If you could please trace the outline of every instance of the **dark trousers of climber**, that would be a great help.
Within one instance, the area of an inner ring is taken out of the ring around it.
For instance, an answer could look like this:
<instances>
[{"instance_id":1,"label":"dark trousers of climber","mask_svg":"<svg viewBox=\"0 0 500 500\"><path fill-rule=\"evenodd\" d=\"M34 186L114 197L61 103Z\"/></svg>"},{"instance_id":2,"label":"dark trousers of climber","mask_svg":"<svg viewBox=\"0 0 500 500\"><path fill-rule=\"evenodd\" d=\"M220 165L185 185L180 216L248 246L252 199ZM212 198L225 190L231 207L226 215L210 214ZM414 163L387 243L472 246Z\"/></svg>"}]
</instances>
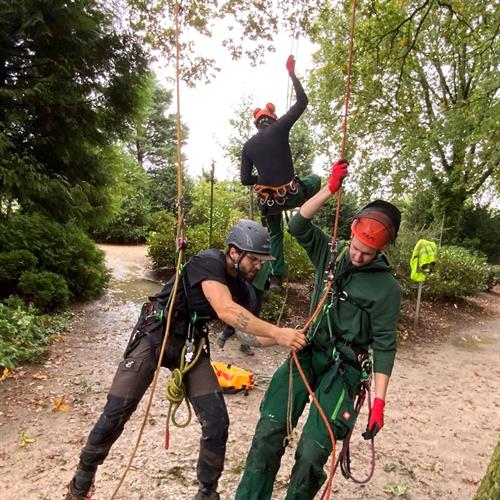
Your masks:
<instances>
[{"instance_id":1,"label":"dark trousers of climber","mask_svg":"<svg viewBox=\"0 0 500 500\"><path fill-rule=\"evenodd\" d=\"M101 415L91 432L83 449L73 483L75 489L85 492L92 484L98 465L102 464L109 452L111 447L121 434L127 422L153 379L161 343L161 338L152 338L152 334L146 334L126 357L120 363L107 398L107 402ZM229 418L221 390L208 356L203 351L200 359L192 369L185 374L184 379L188 397L202 427L199 456L197 466L197 477L203 487L208 491L215 490L223 468L229 423ZM180 353L186 337L170 334L162 365L171 369L179 366Z\"/></svg>"},{"instance_id":2,"label":"dark trousers of climber","mask_svg":"<svg viewBox=\"0 0 500 500\"><path fill-rule=\"evenodd\" d=\"M321 184L321 180L319 176L314 174L301 178L299 181L298 192L291 194L287 194L285 203L282 205L275 204L271 206L266 205L260 205L262 220L262 224L268 229L271 242L271 253L275 260L271 264L271 275L282 278L285 274L285 264L283 246L284 235L283 234L283 211L301 206L307 200L319 191Z\"/></svg>"},{"instance_id":3,"label":"dark trousers of climber","mask_svg":"<svg viewBox=\"0 0 500 500\"><path fill-rule=\"evenodd\" d=\"M285 450L283 442L287 434L287 410L290 361L286 361L275 373L261 405L261 414L247 459L243 476L236 493L235 500L266 500L271 498L276 474L279 470L281 458ZM359 392L361 375L359 368L344 363L335 375L332 359L325 352L309 348L298 356L309 383L313 388L319 402L328 418L336 439L343 439L354 424L356 419L353 402L355 395ZM332 450L330 438L326 427L315 406L311 405L310 411L295 452L295 462L285 500L312 500L326 479L323 468ZM307 391L294 363L293 368L293 401L292 424L295 426L309 399Z\"/></svg>"}]
</instances>

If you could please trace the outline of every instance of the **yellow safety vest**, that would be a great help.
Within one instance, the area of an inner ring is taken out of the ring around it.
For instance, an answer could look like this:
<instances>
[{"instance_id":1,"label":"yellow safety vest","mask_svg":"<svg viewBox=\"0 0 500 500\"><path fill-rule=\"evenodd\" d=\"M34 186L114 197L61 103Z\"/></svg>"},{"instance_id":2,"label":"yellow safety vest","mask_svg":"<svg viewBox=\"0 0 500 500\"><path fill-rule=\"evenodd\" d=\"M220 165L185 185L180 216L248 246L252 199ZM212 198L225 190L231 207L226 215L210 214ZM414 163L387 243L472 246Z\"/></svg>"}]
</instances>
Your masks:
<instances>
[{"instance_id":1,"label":"yellow safety vest","mask_svg":"<svg viewBox=\"0 0 500 500\"><path fill-rule=\"evenodd\" d=\"M436 262L437 250L437 244L431 241L422 239L417 242L417 243L414 249L410 260L411 276L410 276L413 281L422 282L426 280L427 276L431 271L434 263Z\"/></svg>"}]
</instances>

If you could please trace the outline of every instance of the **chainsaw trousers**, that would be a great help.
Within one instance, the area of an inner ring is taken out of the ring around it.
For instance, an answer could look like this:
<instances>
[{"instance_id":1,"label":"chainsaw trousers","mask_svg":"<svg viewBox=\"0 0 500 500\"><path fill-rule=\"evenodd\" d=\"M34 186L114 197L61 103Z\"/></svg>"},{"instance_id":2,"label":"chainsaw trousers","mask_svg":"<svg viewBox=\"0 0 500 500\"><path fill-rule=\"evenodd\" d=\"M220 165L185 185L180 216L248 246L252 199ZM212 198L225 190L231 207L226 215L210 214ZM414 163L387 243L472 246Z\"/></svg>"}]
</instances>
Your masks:
<instances>
[{"instance_id":1,"label":"chainsaw trousers","mask_svg":"<svg viewBox=\"0 0 500 500\"><path fill-rule=\"evenodd\" d=\"M281 458L285 450L284 440L287 436L287 409L290 365L288 360L275 373L261 405L261 414L247 459L244 473L237 490L236 500L266 500L271 498L275 477L279 469ZM335 373L334 365L323 352L309 348L298 355L303 370L329 422L336 439L343 439L355 423L356 416L354 410L353 399L360 386L360 371L354 367L345 364ZM332 450L332 446L328 431L316 407L312 404L295 453L295 461L286 496L286 500L312 500L326 479L323 468ZM291 419L294 428L309 399L308 393L295 365L293 363L293 402Z\"/></svg>"},{"instance_id":2,"label":"chainsaw trousers","mask_svg":"<svg viewBox=\"0 0 500 500\"><path fill-rule=\"evenodd\" d=\"M321 184L321 180L319 176L312 174L300 179L297 192L293 194L287 194L285 203L282 205L275 204L271 207L264 205L260 205L262 218L261 219L263 225L268 229L271 242L271 255L276 258L271 264L271 275L281 277L285 276L285 263L283 245L284 238L283 229L283 211L301 206L307 200L319 191Z\"/></svg>"},{"instance_id":3,"label":"chainsaw trousers","mask_svg":"<svg viewBox=\"0 0 500 500\"><path fill-rule=\"evenodd\" d=\"M114 443L122 433L125 425L137 407L142 397L152 381L161 344L161 338L153 338L148 334L142 337L120 363L107 398L107 402L101 415L92 430L82 451L73 483L74 488L78 491L85 492L92 484L98 465L102 464ZM223 468L229 424L229 419L223 396L208 356L203 350L199 360L184 376L187 394L202 428L202 433L197 468L197 475L201 488L208 492L215 491ZM184 337L173 334L169 338L162 365L172 369L180 365L180 352L185 341Z\"/></svg>"}]
</instances>

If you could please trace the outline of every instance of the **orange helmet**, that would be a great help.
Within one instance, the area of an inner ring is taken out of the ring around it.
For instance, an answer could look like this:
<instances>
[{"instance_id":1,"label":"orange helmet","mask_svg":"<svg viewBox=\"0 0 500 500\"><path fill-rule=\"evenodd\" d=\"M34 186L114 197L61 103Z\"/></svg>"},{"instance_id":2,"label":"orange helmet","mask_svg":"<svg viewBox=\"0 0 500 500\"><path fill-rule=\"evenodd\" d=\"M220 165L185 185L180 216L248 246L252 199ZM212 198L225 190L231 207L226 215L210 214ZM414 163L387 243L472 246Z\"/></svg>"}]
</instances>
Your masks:
<instances>
[{"instance_id":1,"label":"orange helmet","mask_svg":"<svg viewBox=\"0 0 500 500\"><path fill-rule=\"evenodd\" d=\"M382 200L376 200L365 207L355 216L351 228L351 232L363 243L371 248L382 250L386 245L395 241L399 229L401 218L401 213L395 206Z\"/></svg>"},{"instance_id":2,"label":"orange helmet","mask_svg":"<svg viewBox=\"0 0 500 500\"><path fill-rule=\"evenodd\" d=\"M275 114L276 108L274 104L269 102L270 103L267 103L265 108L261 109L262 108L257 108L253 111L254 123L255 124L257 124L259 120L262 116L267 116L275 120L277 120L277 115Z\"/></svg>"}]
</instances>

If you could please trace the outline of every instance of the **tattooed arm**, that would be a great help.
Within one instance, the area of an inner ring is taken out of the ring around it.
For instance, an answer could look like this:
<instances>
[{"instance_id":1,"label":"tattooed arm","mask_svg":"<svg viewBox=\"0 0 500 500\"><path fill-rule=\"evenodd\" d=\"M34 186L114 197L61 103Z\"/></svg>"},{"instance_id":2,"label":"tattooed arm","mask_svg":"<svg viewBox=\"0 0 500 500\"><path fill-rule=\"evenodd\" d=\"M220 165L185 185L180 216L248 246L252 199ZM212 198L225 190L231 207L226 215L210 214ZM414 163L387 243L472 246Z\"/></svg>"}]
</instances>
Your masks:
<instances>
[{"instance_id":1,"label":"tattooed arm","mask_svg":"<svg viewBox=\"0 0 500 500\"><path fill-rule=\"evenodd\" d=\"M201 284L202 289L205 296L211 305L220 320L227 324L254 336L265 338L265 344L268 345L278 344L296 351L301 350L306 344L305 336L300 331L289 328L280 328L256 317L249 311L233 301L229 288L221 282L209 280L205 280Z\"/></svg>"},{"instance_id":2,"label":"tattooed arm","mask_svg":"<svg viewBox=\"0 0 500 500\"><path fill-rule=\"evenodd\" d=\"M276 345L276 342L271 338L262 337L254 336L243 331L236 329L235 333L239 341L252 347L256 347L260 348L269 346Z\"/></svg>"}]
</instances>

